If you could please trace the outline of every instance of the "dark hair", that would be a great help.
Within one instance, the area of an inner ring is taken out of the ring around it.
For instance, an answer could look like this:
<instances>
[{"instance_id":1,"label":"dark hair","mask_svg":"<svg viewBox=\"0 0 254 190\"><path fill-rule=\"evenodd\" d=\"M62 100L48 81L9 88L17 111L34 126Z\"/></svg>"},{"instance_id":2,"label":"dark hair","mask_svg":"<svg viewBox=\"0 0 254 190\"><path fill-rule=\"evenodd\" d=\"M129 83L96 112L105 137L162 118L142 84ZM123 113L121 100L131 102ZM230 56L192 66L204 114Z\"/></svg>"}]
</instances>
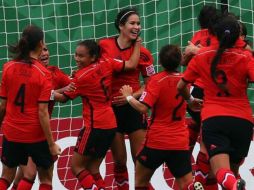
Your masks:
<instances>
[{"instance_id":1,"label":"dark hair","mask_svg":"<svg viewBox=\"0 0 254 190\"><path fill-rule=\"evenodd\" d=\"M247 29L244 23L243 22L239 22L240 26L240 35L242 35L246 37L247 35Z\"/></svg>"},{"instance_id":2,"label":"dark hair","mask_svg":"<svg viewBox=\"0 0 254 190\"><path fill-rule=\"evenodd\" d=\"M218 9L217 10L214 6L208 5L206 5L202 7L198 16L198 21L201 28L202 29L208 29L208 31L212 34L214 34L214 26L218 21L221 17L221 15Z\"/></svg>"},{"instance_id":3,"label":"dark hair","mask_svg":"<svg viewBox=\"0 0 254 190\"><path fill-rule=\"evenodd\" d=\"M225 17L221 19L215 27L215 29L216 35L219 41L219 47L212 61L210 69L211 76L213 80L218 86L220 88L227 94L228 93L225 81L219 82L217 80L217 76L221 75L219 76L225 77L223 73L221 71L217 70L217 66L225 49L233 47L235 43L239 37L240 33L240 26L236 18L235 18L231 16L225 16Z\"/></svg>"},{"instance_id":4,"label":"dark hair","mask_svg":"<svg viewBox=\"0 0 254 190\"><path fill-rule=\"evenodd\" d=\"M43 41L44 37L44 35L42 29L36 26L32 25L28 26L23 30L21 37L16 45L9 45L9 49L12 58L17 60L21 60L28 63L31 63L31 59L29 55L31 51L33 51L37 48L40 41Z\"/></svg>"},{"instance_id":5,"label":"dark hair","mask_svg":"<svg viewBox=\"0 0 254 190\"><path fill-rule=\"evenodd\" d=\"M130 15L134 14L139 16L139 15L136 9L134 8L127 8L123 9L118 13L116 18L115 21L115 25L116 29L120 32L119 24L120 25L124 25L127 21Z\"/></svg>"},{"instance_id":6,"label":"dark hair","mask_svg":"<svg viewBox=\"0 0 254 190\"><path fill-rule=\"evenodd\" d=\"M88 49L89 53L89 54L92 58L93 56L95 57L95 61L97 61L97 60L100 56L100 47L97 43L96 41L92 40L84 40L80 42L79 41L78 46L84 46Z\"/></svg>"},{"instance_id":7,"label":"dark hair","mask_svg":"<svg viewBox=\"0 0 254 190\"><path fill-rule=\"evenodd\" d=\"M182 57L181 51L179 47L175 45L166 45L162 47L159 53L159 62L165 70L170 71L176 71L176 70L179 65L181 61Z\"/></svg>"}]
</instances>

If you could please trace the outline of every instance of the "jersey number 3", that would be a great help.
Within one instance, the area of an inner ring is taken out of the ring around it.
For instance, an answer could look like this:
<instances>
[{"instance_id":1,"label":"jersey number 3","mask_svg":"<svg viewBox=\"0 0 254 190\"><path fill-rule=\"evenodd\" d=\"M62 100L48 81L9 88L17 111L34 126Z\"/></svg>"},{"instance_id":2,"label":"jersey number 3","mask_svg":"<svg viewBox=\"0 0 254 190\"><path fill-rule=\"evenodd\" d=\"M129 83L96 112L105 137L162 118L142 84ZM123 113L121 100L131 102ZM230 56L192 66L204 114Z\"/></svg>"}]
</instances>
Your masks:
<instances>
[{"instance_id":1,"label":"jersey number 3","mask_svg":"<svg viewBox=\"0 0 254 190\"><path fill-rule=\"evenodd\" d=\"M20 110L23 114L24 110L25 100L25 84L21 84L21 85L15 98L14 104L17 106L20 106Z\"/></svg>"}]
</instances>

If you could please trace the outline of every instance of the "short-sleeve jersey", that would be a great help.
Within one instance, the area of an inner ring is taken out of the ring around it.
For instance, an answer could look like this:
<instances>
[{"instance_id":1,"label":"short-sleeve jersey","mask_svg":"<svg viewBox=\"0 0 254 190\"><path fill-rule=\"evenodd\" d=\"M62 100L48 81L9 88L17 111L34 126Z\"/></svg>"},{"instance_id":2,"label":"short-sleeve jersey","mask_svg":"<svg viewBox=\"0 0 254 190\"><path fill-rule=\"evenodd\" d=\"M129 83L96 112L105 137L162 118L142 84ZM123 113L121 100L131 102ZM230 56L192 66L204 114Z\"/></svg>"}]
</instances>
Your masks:
<instances>
[{"instance_id":1,"label":"short-sleeve jersey","mask_svg":"<svg viewBox=\"0 0 254 190\"><path fill-rule=\"evenodd\" d=\"M38 103L48 103L49 101L52 88L52 78L50 72L36 60L33 60L31 64L15 61L11 61L4 64L1 85L0 97L7 100L6 112L2 126L3 133L7 140L17 142L24 142L28 143L37 142L45 140L45 137L39 121L38 108Z\"/></svg>"},{"instance_id":2,"label":"short-sleeve jersey","mask_svg":"<svg viewBox=\"0 0 254 190\"><path fill-rule=\"evenodd\" d=\"M186 104L182 96L178 92L176 87L178 82L181 78L183 74L177 73L171 73L164 71L151 76L139 101L151 108L152 108L152 113L148 131L147 130L146 146L152 148L166 150L188 150L189 148L188 131L185 124Z\"/></svg>"},{"instance_id":3,"label":"short-sleeve jersey","mask_svg":"<svg viewBox=\"0 0 254 190\"><path fill-rule=\"evenodd\" d=\"M200 46L206 47L211 45L211 39L212 35L209 33L208 29L202 29L196 32L195 33L192 39L191 40L192 43L197 46L198 45L202 45Z\"/></svg>"},{"instance_id":4,"label":"short-sleeve jersey","mask_svg":"<svg viewBox=\"0 0 254 190\"><path fill-rule=\"evenodd\" d=\"M124 62L110 58L101 58L97 62L77 71L73 80L76 86L76 90L72 92L64 92L65 95L71 99L73 99L79 96L82 98L83 108L83 115L84 123L85 127L90 127L94 128L107 129L116 128L116 122L114 114L111 105L112 78L113 72L121 72L124 67Z\"/></svg>"},{"instance_id":5,"label":"short-sleeve jersey","mask_svg":"<svg viewBox=\"0 0 254 190\"><path fill-rule=\"evenodd\" d=\"M134 92L138 90L140 87L140 79L139 81L140 73L143 77L144 78L153 75L155 72L153 64L153 58L151 54L147 49L142 46L141 45L140 54L140 59L137 68L134 70L126 71L118 73L115 73L113 77L112 88L112 93L113 97L116 96L120 95L119 90L123 85L129 85L133 88ZM101 48L101 51L102 55L106 55L112 58L126 61L130 58L133 51L133 46L132 46L128 48L122 49L118 46L117 39L118 38L108 38L100 40L99 44Z\"/></svg>"},{"instance_id":6,"label":"short-sleeve jersey","mask_svg":"<svg viewBox=\"0 0 254 190\"><path fill-rule=\"evenodd\" d=\"M201 45L203 47L207 47L211 45L214 45L218 43L218 41L216 37L216 36L210 34L208 30L209 29L202 29L196 32L191 40L192 43L197 46L197 45ZM201 79L197 79L194 84L199 87L202 88L203 88L203 81Z\"/></svg>"},{"instance_id":7,"label":"short-sleeve jersey","mask_svg":"<svg viewBox=\"0 0 254 190\"><path fill-rule=\"evenodd\" d=\"M226 84L227 91L220 89L216 83L212 80L210 70L212 60L216 53L219 46L210 46L212 47L203 48L197 55L193 57L188 66L183 78L185 81L192 82L196 80L199 76L203 82L204 86L204 106L201 112L202 120L215 116L233 116L243 118L252 121L252 111L248 100L247 93L248 80L253 82L254 76L254 62L249 51L245 50L241 47L238 48L236 47L228 49L224 52L218 65L217 66L216 75L216 79L218 83Z\"/></svg>"},{"instance_id":8,"label":"short-sleeve jersey","mask_svg":"<svg viewBox=\"0 0 254 190\"><path fill-rule=\"evenodd\" d=\"M60 89L66 86L70 83L70 78L57 67L55 66L47 66L46 68L51 72L52 76L52 81L53 89L55 90ZM49 108L48 108L50 116L52 115L53 110L55 103L55 101L50 101L49 104Z\"/></svg>"},{"instance_id":9,"label":"short-sleeve jersey","mask_svg":"<svg viewBox=\"0 0 254 190\"><path fill-rule=\"evenodd\" d=\"M202 45L202 47L214 46L218 44L219 44L219 42L216 36L209 33L208 29L202 29L196 32L191 40L191 42L195 45ZM245 48L247 44L247 43L240 39L239 39L236 44L237 47ZM201 88L203 88L203 81L201 79L197 79L195 82L195 85Z\"/></svg>"}]
</instances>

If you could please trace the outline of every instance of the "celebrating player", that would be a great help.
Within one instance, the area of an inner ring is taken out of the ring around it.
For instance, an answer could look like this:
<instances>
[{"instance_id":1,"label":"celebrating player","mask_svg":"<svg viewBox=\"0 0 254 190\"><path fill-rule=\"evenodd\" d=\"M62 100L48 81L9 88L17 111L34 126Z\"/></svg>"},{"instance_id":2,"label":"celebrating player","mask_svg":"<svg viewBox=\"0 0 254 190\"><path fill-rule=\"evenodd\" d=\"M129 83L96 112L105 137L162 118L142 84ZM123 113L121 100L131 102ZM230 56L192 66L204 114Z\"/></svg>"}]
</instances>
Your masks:
<instances>
[{"instance_id":1,"label":"celebrating player","mask_svg":"<svg viewBox=\"0 0 254 190\"><path fill-rule=\"evenodd\" d=\"M128 173L126 165L127 159L127 155L125 143L125 134L127 134L129 138L132 157L135 161L135 156L143 141L145 136L147 125L145 115L140 113L131 107L127 102L124 96L119 93L120 88L125 84L130 85L134 91L133 97L139 98L143 90L140 84L140 74L142 75L145 81L153 74L155 73L153 63L153 59L150 52L142 46L140 52L140 56L139 63L136 69L131 71L117 73L113 77L112 85L113 105L114 112L117 120L117 132L111 147L114 163L114 169L115 181L119 190L129 190L128 177ZM141 31L140 20L137 10L133 8L127 8L120 11L117 16L115 22L116 27L119 32L119 36L111 38L107 38L100 41L100 45L102 50L102 55L106 55L110 57L122 60L128 60L130 57L134 47L134 43Z\"/></svg>"},{"instance_id":2,"label":"celebrating player","mask_svg":"<svg viewBox=\"0 0 254 190\"><path fill-rule=\"evenodd\" d=\"M24 167L27 163L29 155L36 165L41 183L39 188L45 190L52 189L52 169L54 161L52 156L60 154L60 147L54 141L50 127L48 108L52 87L51 80L51 74L38 60L43 47L43 31L39 28L35 26L27 26L24 30L20 39L16 46L10 46L10 52L13 53L13 60L4 64L0 95L1 99L0 114L0 123L3 133L3 139L1 160L3 165L2 175L0 181L0 189L6 190L13 180L15 176L17 166ZM23 187L22 190L30 188ZM28 186L31 183L27 182Z\"/></svg>"},{"instance_id":3,"label":"celebrating player","mask_svg":"<svg viewBox=\"0 0 254 190\"><path fill-rule=\"evenodd\" d=\"M72 87L69 76L62 72L58 67L49 65L49 51L46 45L44 43L43 48L41 54L39 57L39 61L51 72L52 76L53 89L55 89L60 93L67 90L73 90ZM19 182L19 187L20 189L24 189L26 188L22 186L24 186L28 187L30 183L31 188L32 186L37 173L36 166L30 157L29 158L26 167L23 167L23 171L19 168L14 180L14 182L11 190L16 190ZM55 102L50 100L48 109L49 113L50 118L51 117L53 110Z\"/></svg>"},{"instance_id":4,"label":"celebrating player","mask_svg":"<svg viewBox=\"0 0 254 190\"><path fill-rule=\"evenodd\" d=\"M216 177L218 183L224 188L228 190L244 190L245 182L241 179L237 180L236 177L241 162L247 155L252 137L252 127L253 125L252 112L247 95L247 81L254 81L254 65L253 60L249 51L243 49L241 45L242 43L239 38L240 32L240 27L238 22L233 16L226 16L219 22L215 28L215 32L220 44L206 48L202 48L198 54L191 60L183 77L178 84L178 88L185 99L191 100L192 98L186 88L187 83L195 81L198 77L202 79L203 83L205 99L201 114L203 123L202 132L202 138L209 155L209 161L213 172Z\"/></svg>"},{"instance_id":5,"label":"celebrating player","mask_svg":"<svg viewBox=\"0 0 254 190\"><path fill-rule=\"evenodd\" d=\"M166 45L161 50L159 54L159 62L165 70L151 77L142 95L138 102L132 95L132 88L128 85L123 86L121 89L122 94L125 96L130 105L138 111L143 113L147 112L149 108L152 108L151 121L148 129L144 146L138 154L137 157L135 179L135 190L149 190L149 182L154 172L159 166L165 162L168 167L175 178L180 190L203 190L202 185L198 182L194 185L193 183L191 161L191 156L189 148L188 130L185 125L185 119L186 105L182 97L178 92L176 88L177 82L181 79L182 75L176 70L181 61L181 51L177 46L171 45Z\"/></svg>"},{"instance_id":6,"label":"celebrating player","mask_svg":"<svg viewBox=\"0 0 254 190\"><path fill-rule=\"evenodd\" d=\"M66 101L81 96L83 104L83 112L84 126L79 135L71 163L73 172L77 177L80 183L84 189L105 189L105 184L99 172L99 167L101 163L112 143L116 130L116 122L113 110L111 106L111 94L112 78L113 72L121 72L124 70L136 69L140 55L140 38L135 43L132 55L128 61L123 61L106 57L100 57L100 48L97 43L91 40L86 40L79 43L76 49L75 56L75 60L80 69L77 71L73 80L76 86L76 90L72 92L67 91L62 94L56 94L55 97L57 101Z\"/></svg>"}]
</instances>

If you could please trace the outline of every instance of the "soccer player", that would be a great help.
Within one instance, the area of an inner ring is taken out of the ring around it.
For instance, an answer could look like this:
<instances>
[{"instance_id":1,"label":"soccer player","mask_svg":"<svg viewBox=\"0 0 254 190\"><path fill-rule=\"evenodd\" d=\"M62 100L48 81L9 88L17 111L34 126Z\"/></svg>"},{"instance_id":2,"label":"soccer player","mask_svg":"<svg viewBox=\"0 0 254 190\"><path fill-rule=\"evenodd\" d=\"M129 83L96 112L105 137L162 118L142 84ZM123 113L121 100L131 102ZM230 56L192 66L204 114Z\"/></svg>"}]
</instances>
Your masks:
<instances>
[{"instance_id":1,"label":"soccer player","mask_svg":"<svg viewBox=\"0 0 254 190\"><path fill-rule=\"evenodd\" d=\"M54 161L52 157L60 154L61 150L59 146L54 141L50 127L48 109L48 101L49 103L52 88L51 79L51 75L48 71L38 60L44 44L43 40L44 38L43 31L37 27L32 25L26 27L23 31L20 39L16 46L10 46L10 51L13 55L13 60L4 64L1 85L0 95L1 99L0 114L0 124L2 128L3 134L2 152L1 159L3 165L2 174L0 180L0 189L3 190L7 189L14 179L18 164L22 169L27 163L29 155L36 165L40 181L40 190L48 190L52 189L52 175L51 171Z\"/></svg>"},{"instance_id":2,"label":"soccer player","mask_svg":"<svg viewBox=\"0 0 254 190\"><path fill-rule=\"evenodd\" d=\"M148 129L144 146L138 154L137 157L135 179L135 190L149 190L149 182L154 172L159 166L165 162L175 178L180 190L203 190L202 185L198 182L194 185L193 183L191 161L191 155L189 149L189 145L188 130L185 125L185 121L186 103L175 87L182 76L176 69L181 61L181 52L178 46L170 45L166 45L160 50L159 57L159 62L165 70L152 76L147 84L143 93L139 100L136 100L132 95L132 88L128 85L126 85L121 88L121 92L132 107L138 111L143 113L147 113L148 109L152 108L151 118L151 122ZM199 103L198 99L195 104Z\"/></svg>"},{"instance_id":3,"label":"soccer player","mask_svg":"<svg viewBox=\"0 0 254 190\"><path fill-rule=\"evenodd\" d=\"M52 79L53 89L57 90L57 92L61 93L64 91L69 90L69 91L73 90L72 85L70 82L70 80L69 76L62 72L57 66L53 66L49 65L49 51L46 45L44 43L43 48L41 54L39 57L39 61L50 71L52 75ZM14 180L14 182L11 190L16 190L19 182L20 182L19 187L19 189L24 189L25 187L32 186L37 173L36 166L33 162L31 158L29 156L28 162L26 167L23 167L23 171L19 168ZM48 109L49 113L50 118L51 117L53 110L55 102L50 100Z\"/></svg>"},{"instance_id":4,"label":"soccer player","mask_svg":"<svg viewBox=\"0 0 254 190\"><path fill-rule=\"evenodd\" d=\"M224 188L228 190L240 190L244 189L245 183L242 179L237 180L236 177L241 162L247 155L252 137L253 132L252 127L253 125L252 112L247 95L247 81L254 81L254 63L249 51L244 50L241 45L242 43L239 38L240 32L240 27L238 22L233 16L225 16L216 26L215 31L219 44L206 48L202 48L196 56L192 58L183 77L178 84L178 89L185 99L190 99L190 95L186 88L187 84L194 81L198 78L203 79L204 96L205 94L204 105L201 112L201 116L203 124L202 131L202 138L209 155L209 160L212 171L216 177L218 183Z\"/></svg>"},{"instance_id":5,"label":"soccer player","mask_svg":"<svg viewBox=\"0 0 254 190\"><path fill-rule=\"evenodd\" d=\"M117 132L111 147L114 163L114 171L115 181L119 190L129 190L129 184L127 166L126 168L127 156L125 142L125 134L127 134L129 138L132 157L135 161L135 156L143 141L145 136L147 125L145 115L138 112L129 105L127 103L126 98L119 93L120 88L125 84L130 85L134 91L133 97L139 98L143 90L140 84L140 75L142 75L145 83L149 77L155 73L153 62L153 58L150 52L142 46L140 52L139 64L135 70L118 73L113 76L112 89L113 100L112 102L114 111L117 121ZM128 60L133 50L133 43L139 35L141 31L140 20L137 10L133 8L127 8L120 11L117 16L115 22L116 29L120 32L117 37L102 39L99 44L102 50L102 55L107 55L113 58L124 60Z\"/></svg>"},{"instance_id":6,"label":"soccer player","mask_svg":"<svg viewBox=\"0 0 254 190\"><path fill-rule=\"evenodd\" d=\"M214 26L221 17L220 13L214 6L206 5L202 7L198 16L198 21L201 29L195 33L185 50L183 64L187 65L191 58L203 47L207 47L211 45L218 44L218 41L214 33ZM195 176L196 180L202 183L206 190L217 190L218 188L217 181L212 175L208 175L210 171L210 165L209 165L207 153L200 139L200 150L197 157L196 161L196 165ZM188 112L193 119L188 123L190 148L191 152L192 152L195 145L198 137L200 133L201 121L201 117L199 112L194 111L187 107ZM194 83L191 88L191 92L192 96L196 98L203 99L204 96L203 91L203 82L201 79L197 79Z\"/></svg>"},{"instance_id":7,"label":"soccer player","mask_svg":"<svg viewBox=\"0 0 254 190\"><path fill-rule=\"evenodd\" d=\"M189 44L186 48L184 57L192 56L197 53L198 50L202 47L206 47L211 45L211 43L217 43L217 39L214 35L213 28L214 25L217 21L220 16L218 11L215 7L206 5L200 10L198 17L199 24L201 29L195 33ZM194 121L195 122L190 125L188 125L190 134L190 146L191 152L196 144L197 138L199 135L201 123L200 112L195 112L188 108L187 107L189 113ZM201 99L203 99L203 90L202 88L203 86L202 82L199 78L194 84L191 92L194 97ZM184 64L186 65L189 63L185 62Z\"/></svg>"},{"instance_id":8,"label":"soccer player","mask_svg":"<svg viewBox=\"0 0 254 190\"><path fill-rule=\"evenodd\" d=\"M186 48L186 54L197 54L200 48L209 46L214 45L219 43L215 35L214 29L214 25L218 22L218 20L225 16L230 16L238 19L233 13L229 13L221 15L214 7L210 6L205 6L200 10L199 21L202 28L206 25L208 29L202 29L196 33L201 33L195 35L191 41L190 45ZM201 182L205 187L205 189L210 190L217 190L218 188L217 182L215 178L210 171L210 165L208 159L207 153L204 145L201 138L200 145L200 150L197 157L196 166L195 176L196 180ZM200 126L200 122L201 120L199 112L194 112L189 108L188 111L196 123L188 125L190 134L190 145L194 147ZM194 97L203 98L203 83L201 79L197 79L194 84L191 93ZM246 31L245 33L244 28L239 22L240 26L240 40L238 40L238 47L242 47L244 49L250 50L251 48L245 40L244 36L246 36ZM199 46L199 45L195 46L194 44L199 44L199 43L203 45ZM207 43L209 40L209 44Z\"/></svg>"},{"instance_id":9,"label":"soccer player","mask_svg":"<svg viewBox=\"0 0 254 190\"><path fill-rule=\"evenodd\" d=\"M83 107L84 128L80 132L74 152L71 163L73 173L78 179L81 185L85 189L105 189L105 184L99 172L99 167L101 163L112 143L116 130L116 121L111 103L112 76L114 72L121 72L124 70L136 69L140 55L140 45L141 47L140 39L137 39L134 43L134 47L132 55L129 60L125 61L111 58L107 56L100 57L100 48L98 44L91 40L86 40L79 43L76 49L75 56L75 60L80 69L75 74L73 81L76 87L76 90L72 92L64 92L64 94L56 94L55 97L57 101L65 101L69 99L73 99L79 96L82 97Z\"/></svg>"}]
</instances>

